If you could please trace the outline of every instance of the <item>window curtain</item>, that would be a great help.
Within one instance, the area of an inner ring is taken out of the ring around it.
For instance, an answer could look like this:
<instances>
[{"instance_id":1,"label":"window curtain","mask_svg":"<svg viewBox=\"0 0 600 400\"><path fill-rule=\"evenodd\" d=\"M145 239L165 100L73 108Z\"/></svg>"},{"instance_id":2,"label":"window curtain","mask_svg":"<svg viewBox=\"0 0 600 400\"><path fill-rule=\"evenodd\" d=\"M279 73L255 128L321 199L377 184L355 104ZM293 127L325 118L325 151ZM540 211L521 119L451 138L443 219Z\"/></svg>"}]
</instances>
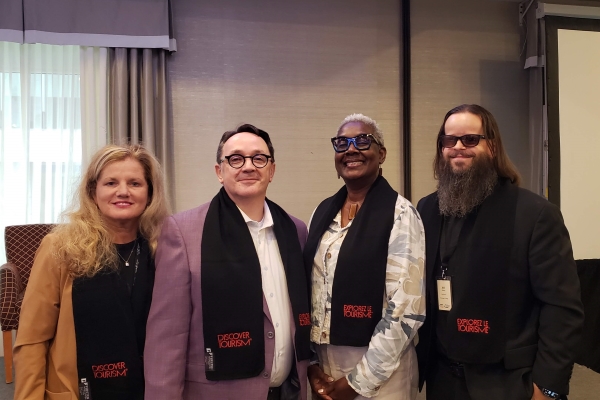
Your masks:
<instances>
[{"instance_id":1,"label":"window curtain","mask_svg":"<svg viewBox=\"0 0 600 400\"><path fill-rule=\"evenodd\" d=\"M110 48L109 53L109 119L111 123L110 136L113 143L141 143L155 154L161 163L165 174L167 194L173 205L172 191L172 143L168 133L167 79L167 51L160 49L138 49Z\"/></svg>"},{"instance_id":2,"label":"window curtain","mask_svg":"<svg viewBox=\"0 0 600 400\"><path fill-rule=\"evenodd\" d=\"M108 143L109 139L108 114L108 49L95 47L81 47L80 50L81 103L82 137L82 165L86 166L95 152L100 148Z\"/></svg>"},{"instance_id":3,"label":"window curtain","mask_svg":"<svg viewBox=\"0 0 600 400\"><path fill-rule=\"evenodd\" d=\"M4 0L0 0L0 40L21 43L35 43L105 47L156 48L162 48L176 51L176 44L173 36L171 0Z\"/></svg>"},{"instance_id":4,"label":"window curtain","mask_svg":"<svg viewBox=\"0 0 600 400\"><path fill-rule=\"evenodd\" d=\"M5 41L17 43L23 43L24 34L23 15L23 0L0 0L0 41Z\"/></svg>"},{"instance_id":5,"label":"window curtain","mask_svg":"<svg viewBox=\"0 0 600 400\"><path fill-rule=\"evenodd\" d=\"M81 169L81 104L79 71L80 63L79 46L20 45L11 43L2 43L1 70L2 68L0 116L2 179L0 190L2 223L53 222L69 200L69 192Z\"/></svg>"},{"instance_id":6,"label":"window curtain","mask_svg":"<svg viewBox=\"0 0 600 400\"><path fill-rule=\"evenodd\" d=\"M5 263L5 255L3 234L5 225L32 223L46 223L55 222L70 200L73 187L79 177L82 163L81 140L80 53L79 46L21 45L14 43L0 42L0 228L2 232L0 248L0 264Z\"/></svg>"}]
</instances>

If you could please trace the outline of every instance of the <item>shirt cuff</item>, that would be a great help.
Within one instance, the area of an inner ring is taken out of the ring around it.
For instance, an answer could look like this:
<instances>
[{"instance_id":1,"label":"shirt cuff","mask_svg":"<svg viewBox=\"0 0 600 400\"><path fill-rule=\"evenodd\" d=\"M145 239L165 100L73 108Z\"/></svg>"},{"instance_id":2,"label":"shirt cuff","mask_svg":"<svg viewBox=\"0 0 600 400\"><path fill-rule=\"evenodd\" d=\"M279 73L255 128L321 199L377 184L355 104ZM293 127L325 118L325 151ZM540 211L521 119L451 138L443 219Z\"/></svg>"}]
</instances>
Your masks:
<instances>
[{"instance_id":1,"label":"shirt cuff","mask_svg":"<svg viewBox=\"0 0 600 400\"><path fill-rule=\"evenodd\" d=\"M371 398L376 396L379 392L381 386L372 387L374 388L369 388L369 384L366 385L367 387L362 388L351 378L353 373L357 373L355 369L352 373L346 375L346 378L350 387L360 395L367 398Z\"/></svg>"}]
</instances>

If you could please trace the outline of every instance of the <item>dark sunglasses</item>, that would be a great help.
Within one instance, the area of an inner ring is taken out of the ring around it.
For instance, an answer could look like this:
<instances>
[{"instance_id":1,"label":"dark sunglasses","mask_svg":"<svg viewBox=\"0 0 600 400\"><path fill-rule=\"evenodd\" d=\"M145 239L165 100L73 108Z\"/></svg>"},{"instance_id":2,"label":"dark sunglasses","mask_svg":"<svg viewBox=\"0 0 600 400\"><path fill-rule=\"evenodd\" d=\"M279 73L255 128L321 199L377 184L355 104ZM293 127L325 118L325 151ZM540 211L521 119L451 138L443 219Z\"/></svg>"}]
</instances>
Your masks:
<instances>
[{"instance_id":1,"label":"dark sunglasses","mask_svg":"<svg viewBox=\"0 0 600 400\"><path fill-rule=\"evenodd\" d=\"M484 135L468 134L466 135L460 136L444 135L440 135L438 139L439 142L443 148L451 148L455 146L459 139L465 147L474 147L478 145L481 139L486 139Z\"/></svg>"},{"instance_id":2,"label":"dark sunglasses","mask_svg":"<svg viewBox=\"0 0 600 400\"><path fill-rule=\"evenodd\" d=\"M352 143L357 150L368 150L373 142L380 145L376 138L371 134L360 134L354 138L342 137L340 136L331 138L334 150L339 153L347 151Z\"/></svg>"}]
</instances>

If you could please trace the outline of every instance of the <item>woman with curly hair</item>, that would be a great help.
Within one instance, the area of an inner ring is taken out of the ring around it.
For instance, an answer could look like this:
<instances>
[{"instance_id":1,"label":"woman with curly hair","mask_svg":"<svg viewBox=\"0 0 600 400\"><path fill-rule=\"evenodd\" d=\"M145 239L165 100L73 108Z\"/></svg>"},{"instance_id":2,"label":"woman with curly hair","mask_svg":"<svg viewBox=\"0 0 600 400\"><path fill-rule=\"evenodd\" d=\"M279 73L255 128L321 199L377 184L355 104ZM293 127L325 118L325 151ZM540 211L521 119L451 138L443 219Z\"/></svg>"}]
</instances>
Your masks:
<instances>
[{"instance_id":1,"label":"woman with curly hair","mask_svg":"<svg viewBox=\"0 0 600 400\"><path fill-rule=\"evenodd\" d=\"M154 280L154 254L161 225L168 212L161 167L155 157L140 145L107 145L95 154L79 186L77 198L71 208L63 213L64 223L57 226L43 241L36 255L20 314L20 325L14 351L16 374L15 399L108 399L115 400L144 399L143 355L146 322L150 305Z\"/></svg>"}]
</instances>

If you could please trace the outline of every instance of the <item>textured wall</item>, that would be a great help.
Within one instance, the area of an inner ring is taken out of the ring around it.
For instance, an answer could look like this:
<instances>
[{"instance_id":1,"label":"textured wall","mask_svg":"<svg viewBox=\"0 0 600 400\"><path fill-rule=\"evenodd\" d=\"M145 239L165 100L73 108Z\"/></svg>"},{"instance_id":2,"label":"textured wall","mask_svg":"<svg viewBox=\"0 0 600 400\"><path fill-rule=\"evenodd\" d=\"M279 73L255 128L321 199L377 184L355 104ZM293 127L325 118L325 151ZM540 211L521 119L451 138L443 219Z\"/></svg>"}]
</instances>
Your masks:
<instances>
[{"instance_id":1,"label":"textured wall","mask_svg":"<svg viewBox=\"0 0 600 400\"><path fill-rule=\"evenodd\" d=\"M244 122L254 123L272 135L276 151L277 171L268 196L300 218L307 220L316 204L343 184L336 179L329 139L344 116L352 112L362 112L378 120L384 129L388 154L383 173L397 190L401 188L401 138L400 1L337 0L296 2L225 0L182 0L173 4L178 50L169 61L175 152L176 211L183 210L209 200L219 188L214 172L214 153L221 133ZM431 166L435 148L435 136L445 112L456 105L467 102L481 103L497 117L509 154L526 179L530 172L527 124L528 108L528 80L519 57L521 49L518 4L511 2L471 0L420 0L411 2L412 62L412 202L436 189Z\"/></svg>"},{"instance_id":2,"label":"textured wall","mask_svg":"<svg viewBox=\"0 0 600 400\"><path fill-rule=\"evenodd\" d=\"M216 146L222 133L245 122L254 124L270 133L275 147L276 173L267 195L291 213L306 221L317 203L332 194L344 183L336 179L330 137L335 136L340 121L349 113L362 112L376 119L383 129L389 154L383 172L395 189L400 189L400 69L399 2L395 0L311 0L299 2L266 0L181 0L173 3L178 51L169 59L169 78L171 87L175 160L176 211L187 209L211 199L220 187L214 172Z\"/></svg>"},{"instance_id":3,"label":"textured wall","mask_svg":"<svg viewBox=\"0 0 600 400\"><path fill-rule=\"evenodd\" d=\"M413 202L435 190L432 168L432 163L435 152L435 140L445 113L456 105L467 103L478 103L492 112L498 121L505 146L509 155L524 177L524 182L529 182L528 99L528 79L520 58L521 47L518 20L518 3L509 2L472 0L420 0L411 2L412 66L412 133Z\"/></svg>"}]
</instances>

